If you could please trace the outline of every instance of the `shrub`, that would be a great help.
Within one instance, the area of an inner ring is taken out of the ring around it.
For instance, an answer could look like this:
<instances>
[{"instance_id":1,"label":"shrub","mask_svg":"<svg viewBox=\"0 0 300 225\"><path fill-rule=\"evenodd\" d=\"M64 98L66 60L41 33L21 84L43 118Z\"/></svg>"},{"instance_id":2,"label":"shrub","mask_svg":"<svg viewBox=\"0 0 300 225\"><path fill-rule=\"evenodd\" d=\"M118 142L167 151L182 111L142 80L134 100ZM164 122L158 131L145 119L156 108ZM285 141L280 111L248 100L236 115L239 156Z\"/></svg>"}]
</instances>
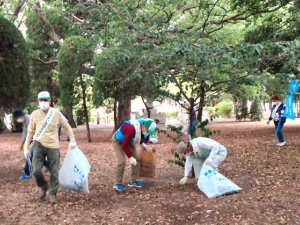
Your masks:
<instances>
[{"instance_id":1,"label":"shrub","mask_svg":"<svg viewBox=\"0 0 300 225\"><path fill-rule=\"evenodd\" d=\"M0 117L0 133L4 131L4 127L5 125L4 124L3 119L4 118Z\"/></svg>"},{"instance_id":2,"label":"shrub","mask_svg":"<svg viewBox=\"0 0 300 225\"><path fill-rule=\"evenodd\" d=\"M251 120L252 121L260 121L263 117L263 113L261 108L260 107L259 103L255 100L256 101L253 101L250 108L249 117Z\"/></svg>"},{"instance_id":3,"label":"shrub","mask_svg":"<svg viewBox=\"0 0 300 225\"><path fill-rule=\"evenodd\" d=\"M235 113L236 115L236 120L241 121L242 119L246 120L244 119L248 118L249 114L248 116L248 107L241 105L242 106L238 106Z\"/></svg>"},{"instance_id":4,"label":"shrub","mask_svg":"<svg viewBox=\"0 0 300 225\"><path fill-rule=\"evenodd\" d=\"M216 105L216 114L221 117L231 118L230 117L230 116L232 109L232 103L230 102L221 102Z\"/></svg>"},{"instance_id":5,"label":"shrub","mask_svg":"<svg viewBox=\"0 0 300 225\"><path fill-rule=\"evenodd\" d=\"M77 125L81 125L85 123L84 109L82 108L80 108L75 111L76 121ZM89 122L91 121L91 114L89 108L88 110L88 114Z\"/></svg>"}]
</instances>

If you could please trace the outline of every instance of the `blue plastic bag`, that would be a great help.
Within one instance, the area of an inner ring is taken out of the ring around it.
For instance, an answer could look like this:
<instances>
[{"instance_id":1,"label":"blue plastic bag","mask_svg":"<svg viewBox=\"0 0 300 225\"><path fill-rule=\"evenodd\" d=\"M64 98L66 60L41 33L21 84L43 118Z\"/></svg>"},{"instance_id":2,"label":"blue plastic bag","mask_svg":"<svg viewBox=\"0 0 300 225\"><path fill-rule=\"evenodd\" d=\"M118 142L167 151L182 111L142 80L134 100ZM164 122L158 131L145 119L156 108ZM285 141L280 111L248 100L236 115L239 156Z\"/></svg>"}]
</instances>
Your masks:
<instances>
[{"instance_id":1,"label":"blue plastic bag","mask_svg":"<svg viewBox=\"0 0 300 225\"><path fill-rule=\"evenodd\" d=\"M241 188L236 185L217 171L208 166L204 164L202 167L198 181L198 186L201 191L205 193L208 198L218 197L219 196L236 192L242 190Z\"/></svg>"},{"instance_id":2,"label":"blue plastic bag","mask_svg":"<svg viewBox=\"0 0 300 225\"><path fill-rule=\"evenodd\" d=\"M67 153L63 162L62 167L59 172L59 184L63 187L67 189L76 191L81 192L89 192L88 185L88 175L91 167L85 155L80 151L78 147L77 147L73 150L69 149Z\"/></svg>"}]
</instances>

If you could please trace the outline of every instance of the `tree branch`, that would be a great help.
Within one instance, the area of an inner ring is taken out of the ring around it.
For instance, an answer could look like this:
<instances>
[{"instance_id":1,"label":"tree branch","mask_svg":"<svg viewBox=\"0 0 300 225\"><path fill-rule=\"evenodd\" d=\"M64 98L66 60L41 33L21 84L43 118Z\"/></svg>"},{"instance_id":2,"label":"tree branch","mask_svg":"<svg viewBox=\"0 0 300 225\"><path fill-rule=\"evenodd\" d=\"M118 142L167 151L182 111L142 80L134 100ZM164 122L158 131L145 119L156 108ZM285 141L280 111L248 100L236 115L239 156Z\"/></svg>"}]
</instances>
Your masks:
<instances>
[{"instance_id":1,"label":"tree branch","mask_svg":"<svg viewBox=\"0 0 300 225\"><path fill-rule=\"evenodd\" d=\"M177 80L174 74L174 73L171 72L169 68L166 67L165 69L172 77L176 85L179 89L182 94L187 100L188 101L190 101L190 99L184 91Z\"/></svg>"},{"instance_id":2,"label":"tree branch","mask_svg":"<svg viewBox=\"0 0 300 225\"><path fill-rule=\"evenodd\" d=\"M32 58L32 60L40 62L46 65L57 63L58 63L58 60L57 59L48 61L48 62L43 61L42 59L36 58Z\"/></svg>"},{"instance_id":3,"label":"tree branch","mask_svg":"<svg viewBox=\"0 0 300 225\"><path fill-rule=\"evenodd\" d=\"M253 14L250 14L242 16L242 14L240 13L235 14L227 17L228 18L224 18L220 20L212 20L209 22L217 25L220 25L224 23L229 22L233 20L235 21L240 20L245 20L250 17L256 15L264 13L268 13L273 12L281 8L282 7L284 6L282 5L279 6L273 9L269 10L264 10L257 12Z\"/></svg>"},{"instance_id":4,"label":"tree branch","mask_svg":"<svg viewBox=\"0 0 300 225\"><path fill-rule=\"evenodd\" d=\"M43 24L50 24L45 14L41 11L41 7L40 6L38 2L36 5L36 7L34 7L34 12L35 10ZM52 40L60 45L62 45L63 41L61 41L61 39L57 33L56 32L53 26L51 24L50 26L49 35Z\"/></svg>"}]
</instances>

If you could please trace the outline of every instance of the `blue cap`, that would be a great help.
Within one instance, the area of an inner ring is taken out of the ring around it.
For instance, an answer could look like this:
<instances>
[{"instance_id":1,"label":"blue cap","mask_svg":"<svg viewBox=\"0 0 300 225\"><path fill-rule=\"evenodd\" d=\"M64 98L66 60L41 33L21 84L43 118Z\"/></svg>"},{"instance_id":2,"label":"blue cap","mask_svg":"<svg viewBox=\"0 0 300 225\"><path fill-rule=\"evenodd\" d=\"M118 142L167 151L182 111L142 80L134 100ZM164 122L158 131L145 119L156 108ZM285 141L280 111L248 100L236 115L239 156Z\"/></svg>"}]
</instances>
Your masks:
<instances>
[{"instance_id":1,"label":"blue cap","mask_svg":"<svg viewBox=\"0 0 300 225\"><path fill-rule=\"evenodd\" d=\"M14 110L13 114L13 118L15 118L20 117L25 115L25 114L21 109L17 109L15 110Z\"/></svg>"}]
</instances>

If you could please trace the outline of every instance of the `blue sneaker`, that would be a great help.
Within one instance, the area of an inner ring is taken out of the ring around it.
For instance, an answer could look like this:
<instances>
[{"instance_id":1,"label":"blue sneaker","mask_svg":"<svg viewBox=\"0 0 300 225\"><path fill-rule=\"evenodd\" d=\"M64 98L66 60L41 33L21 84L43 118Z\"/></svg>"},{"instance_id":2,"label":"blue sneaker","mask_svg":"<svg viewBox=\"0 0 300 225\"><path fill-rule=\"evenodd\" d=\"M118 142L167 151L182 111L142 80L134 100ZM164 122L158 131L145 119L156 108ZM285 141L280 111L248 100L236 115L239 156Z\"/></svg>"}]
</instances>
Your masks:
<instances>
[{"instance_id":1,"label":"blue sneaker","mask_svg":"<svg viewBox=\"0 0 300 225\"><path fill-rule=\"evenodd\" d=\"M118 191L123 191L124 190L124 186L121 184L114 184L113 187L115 189Z\"/></svg>"},{"instance_id":2,"label":"blue sneaker","mask_svg":"<svg viewBox=\"0 0 300 225\"><path fill-rule=\"evenodd\" d=\"M21 175L19 179L22 180L26 179L31 178L31 175L28 175L25 173Z\"/></svg>"},{"instance_id":3,"label":"blue sneaker","mask_svg":"<svg viewBox=\"0 0 300 225\"><path fill-rule=\"evenodd\" d=\"M128 184L129 187L135 187L139 188L143 187L143 183L142 185L139 181L129 181Z\"/></svg>"}]
</instances>

